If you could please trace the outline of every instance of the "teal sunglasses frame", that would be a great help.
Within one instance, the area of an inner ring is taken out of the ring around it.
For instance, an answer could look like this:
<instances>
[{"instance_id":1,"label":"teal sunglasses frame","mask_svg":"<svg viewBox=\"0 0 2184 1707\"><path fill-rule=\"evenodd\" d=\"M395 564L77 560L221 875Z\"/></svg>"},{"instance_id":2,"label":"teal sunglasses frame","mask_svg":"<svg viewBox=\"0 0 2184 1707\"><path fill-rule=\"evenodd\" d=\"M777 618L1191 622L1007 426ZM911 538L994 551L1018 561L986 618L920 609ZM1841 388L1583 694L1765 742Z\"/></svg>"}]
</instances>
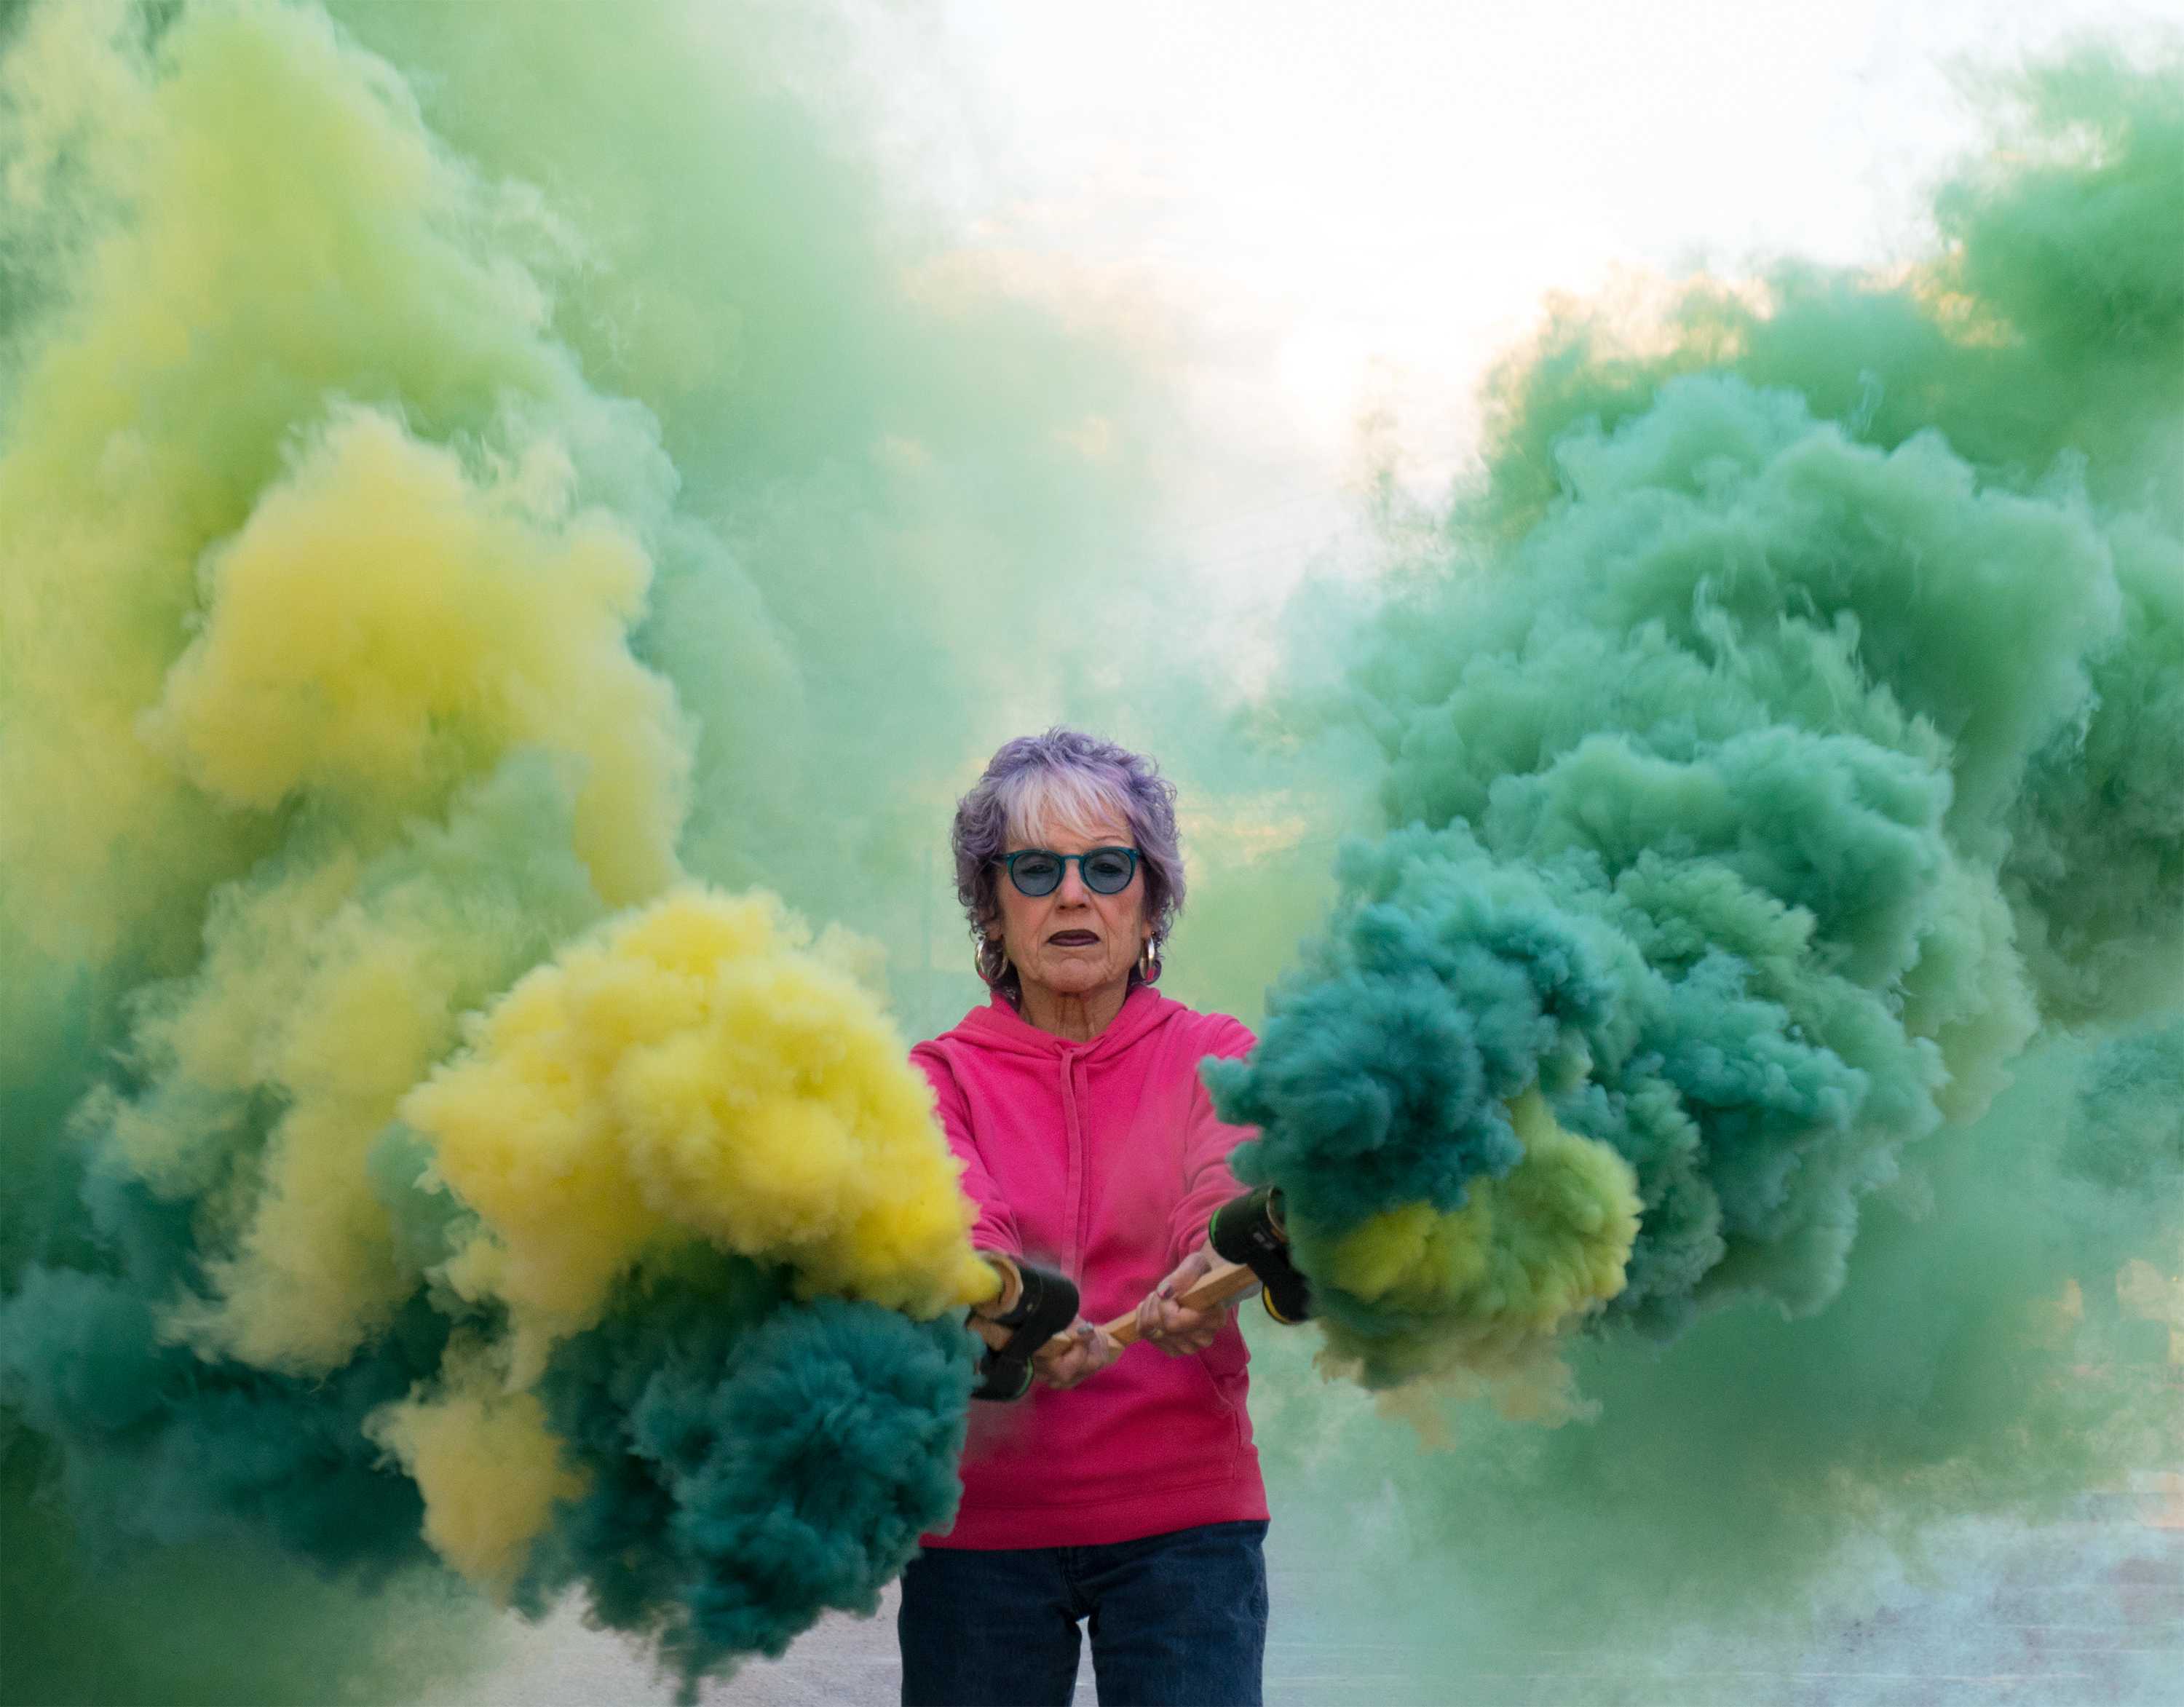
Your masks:
<instances>
[{"instance_id":1,"label":"teal sunglasses frame","mask_svg":"<svg viewBox=\"0 0 2184 1707\"><path fill-rule=\"evenodd\" d=\"M1123 893L1135 876L1140 855L1134 848L1114 846L1092 848L1078 854L1064 854L1050 849L1025 848L1000 857L1000 862L1006 869L1012 886L1028 898L1041 898L1056 892L1066 878L1068 861L1078 861L1080 878L1087 890L1095 894L1109 895ZM1094 882L1084 862L1099 855L1120 853L1129 860L1129 870L1122 883L1112 889L1102 888ZM1016 870L1017 860L1036 855L1060 861L1060 868L1051 886L1036 889L1027 886Z\"/></svg>"}]
</instances>

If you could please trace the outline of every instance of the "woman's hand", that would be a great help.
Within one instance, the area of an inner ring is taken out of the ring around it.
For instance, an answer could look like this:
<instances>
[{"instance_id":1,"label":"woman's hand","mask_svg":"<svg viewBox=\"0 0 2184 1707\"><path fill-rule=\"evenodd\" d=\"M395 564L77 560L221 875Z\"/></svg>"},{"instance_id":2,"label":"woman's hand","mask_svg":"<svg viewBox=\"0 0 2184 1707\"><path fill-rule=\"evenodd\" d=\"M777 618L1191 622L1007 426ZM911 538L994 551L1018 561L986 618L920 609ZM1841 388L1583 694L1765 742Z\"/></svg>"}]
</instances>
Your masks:
<instances>
[{"instance_id":1,"label":"woman's hand","mask_svg":"<svg viewBox=\"0 0 2184 1707\"><path fill-rule=\"evenodd\" d=\"M1005 1315L1021 1298L1022 1289L1022 1275L1015 1262L1005 1254L981 1250L977 1254L995 1274L1000 1287L993 1297L972 1306L973 1326Z\"/></svg>"},{"instance_id":2,"label":"woman's hand","mask_svg":"<svg viewBox=\"0 0 2184 1707\"><path fill-rule=\"evenodd\" d=\"M1173 1356L1196 1354L1210 1346L1227 1319L1228 1307L1224 1303L1203 1309L1189 1309L1176 1300L1212 1269L1217 1259L1208 1243L1197 1248L1139 1305L1136 1316L1140 1337Z\"/></svg>"},{"instance_id":3,"label":"woman's hand","mask_svg":"<svg viewBox=\"0 0 2184 1707\"><path fill-rule=\"evenodd\" d=\"M1052 1341L1034 1356L1033 1371L1036 1380L1057 1390L1069 1390L1111 1365L1123 1349L1100 1328L1079 1315L1067 1331L1068 1344L1058 1348Z\"/></svg>"}]
</instances>

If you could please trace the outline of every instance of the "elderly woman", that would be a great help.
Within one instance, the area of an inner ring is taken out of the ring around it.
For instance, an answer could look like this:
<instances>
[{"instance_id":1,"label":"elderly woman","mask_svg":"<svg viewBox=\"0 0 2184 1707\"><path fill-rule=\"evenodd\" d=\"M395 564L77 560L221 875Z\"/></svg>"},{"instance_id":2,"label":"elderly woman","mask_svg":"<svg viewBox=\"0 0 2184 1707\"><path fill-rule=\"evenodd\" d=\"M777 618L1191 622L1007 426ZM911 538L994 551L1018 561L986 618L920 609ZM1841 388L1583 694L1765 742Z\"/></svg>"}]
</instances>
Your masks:
<instances>
[{"instance_id":1,"label":"elderly woman","mask_svg":"<svg viewBox=\"0 0 2184 1707\"><path fill-rule=\"evenodd\" d=\"M1125 1350L1080 1315L1066 1350L1041 1357L1032 1394L1019 1404L977 1406L962 1464L963 1504L951 1533L930 1537L905 1575L899 1628L906 1707L1070 1702L1078 1663L1078 1621L1088 1619L1101 1704L1258 1704L1267 1604L1261 1547L1268 1513L1245 1407L1247 1348L1229 1309L1190 1310L1173 1300L1212 1261L1204 1244L1210 1215L1238 1191L1224 1158L1246 1132L1217 1120L1196 1070L1207 1055L1241 1056L1254 1039L1235 1019L1196 1013L1156 993L1163 942L1184 896L1171 788L1147 759L1077 732L1058 729L1004 745L958 809L953 835L958 881L992 998L951 1031L915 1049L978 1212L974 1238L1005 1277L993 1314L1011 1305L1022 1261L1071 1276L1093 1321L1135 1309L1146 1348Z\"/></svg>"}]
</instances>

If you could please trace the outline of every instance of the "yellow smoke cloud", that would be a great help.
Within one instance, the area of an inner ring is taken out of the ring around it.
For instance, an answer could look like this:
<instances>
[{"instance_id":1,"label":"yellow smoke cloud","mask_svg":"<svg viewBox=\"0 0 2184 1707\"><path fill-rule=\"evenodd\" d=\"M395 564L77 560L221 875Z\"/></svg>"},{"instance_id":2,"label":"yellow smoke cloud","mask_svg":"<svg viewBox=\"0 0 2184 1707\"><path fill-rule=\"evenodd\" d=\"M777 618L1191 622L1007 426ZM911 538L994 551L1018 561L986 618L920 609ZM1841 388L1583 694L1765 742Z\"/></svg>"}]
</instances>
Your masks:
<instances>
[{"instance_id":1,"label":"yellow smoke cloud","mask_svg":"<svg viewBox=\"0 0 2184 1707\"><path fill-rule=\"evenodd\" d=\"M434 939L419 927L458 924L436 908L397 918L353 904L358 862L338 856L291 881L259 889L214 925L212 948L192 1000L159 1027L173 1068L195 1085L242 1098L256 1086L278 1087L289 1106L266 1140L254 1192L235 1200L206 1273L214 1297L185 1302L170 1317L170 1331L210 1353L226 1353L257 1366L311 1372L338 1366L388 1317L413 1283L393 1261L382 1211L365 1184L362 1157L399 1096L454 1040L443 973L476 948L460 934ZM114 1124L117 1147L136 1172L157 1187L187 1188L219 1164L220 1127L174 1119L166 1106L125 1109Z\"/></svg>"},{"instance_id":2,"label":"yellow smoke cloud","mask_svg":"<svg viewBox=\"0 0 2184 1707\"><path fill-rule=\"evenodd\" d=\"M100 965L126 953L132 974L182 971L194 960L204 896L281 845L282 826L202 790L170 759L181 729L155 750L141 731L201 610L203 554L240 531L302 436L324 425L343 398L397 411L432 435L482 432L504 407L572 412L585 406L574 364L543 333L547 302L526 270L481 258L471 236L495 214L420 124L409 92L313 9L260 3L199 6L148 47L143 10L125 0L86 0L27 14L0 114L11 207L74 206L70 253L47 261L67 299L10 372L8 425L0 451L0 696L10 737L0 751L0 859L10 875L1 923L56 959ZM197 754L187 769L229 776L226 762Z\"/></svg>"},{"instance_id":3,"label":"yellow smoke cloud","mask_svg":"<svg viewBox=\"0 0 2184 1707\"><path fill-rule=\"evenodd\" d=\"M443 1359L443 1382L437 1393L381 1407L365 1422L369 1437L393 1452L426 1501L424 1536L445 1560L469 1580L505 1595L527 1560L531 1541L549 1523L554 1504L582 1495L586 1482L564 1465L560 1443L549 1428L542 1403L530 1392L507 1393L489 1353L474 1342L458 1339Z\"/></svg>"},{"instance_id":4,"label":"yellow smoke cloud","mask_svg":"<svg viewBox=\"0 0 2184 1707\"><path fill-rule=\"evenodd\" d=\"M675 482L644 410L594 393L548 327L549 301L529 272L477 238L535 218L434 142L401 81L315 11L251 0L198 6L153 48L120 3L40 9L25 62L47 68L0 107L20 198L83 192L85 232L64 269L69 304L25 351L0 460L0 686L4 931L60 966L126 954L125 976L170 976L132 1010L133 1091L102 1093L114 1162L161 1198L194 1202L203 1288L171 1308L164 1329L207 1354L301 1375L336 1369L382 1332L416 1282L373 1186L368 1158L403 1098L459 1042L458 1023L608 908L645 904L679 881L692 731L669 684L632 653ZM682 966L645 932L697 927L687 950L742 969L716 981L709 1031L685 1033L662 993L687 967L610 1016L570 964L504 1009L497 1037L563 987L566 1039L640 1046L622 1071L592 1060L590 1089L636 1114L580 1126L624 1145L593 1213L550 1214L524 1194L555 1162L522 1153L568 1137L465 1111L464 1087L514 1069L488 1053L419 1100L451 1122L444 1161L490 1228L454 1271L511 1304L530 1351L581 1321L647 1242L680 1231L794 1264L808 1285L927 1309L966 1287L961 1204L902 1046L845 976L800 956L766 904L682 902L627 939L647 968ZM742 1147L708 1161L689 1119L720 1102L713 1125Z\"/></svg>"},{"instance_id":5,"label":"yellow smoke cloud","mask_svg":"<svg viewBox=\"0 0 2184 1707\"><path fill-rule=\"evenodd\" d=\"M599 512L563 516L565 482L546 448L488 487L472 483L451 451L420 443L384 414L343 410L288 482L264 497L240 534L212 557L203 575L209 609L203 629L168 675L160 702L142 721L145 740L222 803L266 812L307 794L367 803L375 819L399 819L437 803L457 779L489 767L510 747L535 744L580 759L576 844L603 897L616 905L655 895L673 878L688 756L670 687L628 653L626 631L641 615L651 564L625 525Z\"/></svg>"},{"instance_id":6,"label":"yellow smoke cloud","mask_svg":"<svg viewBox=\"0 0 2184 1707\"><path fill-rule=\"evenodd\" d=\"M233 1250L207 1265L214 1298L177 1310L175 1332L259 1366L311 1371L343 1363L404 1295L364 1159L401 1094L455 1043L454 992L490 989L518 970L492 908L448 899L431 907L359 907L358 842L373 846L521 750L554 755L571 790L572 825L557 825L604 900L642 899L672 881L687 755L671 688L630 655L626 627L639 615L650 565L624 526L598 515L564 514L556 481L518 466L474 481L452 452L420 442L382 414L345 410L206 566L207 614L139 727L146 742L223 804L267 813L304 801L337 828L317 858L292 853L290 878L224 890L197 997L171 1029L176 1067L196 1084L278 1086L288 1105L258 1163L256 1194L236 1219ZM153 1117L120 1128L131 1165L149 1179L192 1166L188 1151L217 1135Z\"/></svg>"},{"instance_id":7,"label":"yellow smoke cloud","mask_svg":"<svg viewBox=\"0 0 2184 1707\"><path fill-rule=\"evenodd\" d=\"M339 1365L382 1323L405 1289L362 1163L401 1093L456 1043L455 1020L608 904L647 899L675 880L688 741L671 693L627 648L652 574L637 527L577 503L571 444L607 448L635 495L666 487L649 424L586 392L572 361L545 333L546 299L527 272L477 250L492 194L432 141L400 81L311 9L243 1L196 8L149 47L138 8L90 1L31 13L0 117L13 208L62 197L81 210L71 250L47 260L68 299L20 353L0 456L0 935L53 965L190 977L141 1003L132 1050L149 1084L113 1121L119 1159L165 1197L196 1196L211 1297L180 1308L169 1328L208 1352L302 1373ZM465 801L527 753L560 781L532 788L527 837L512 801L466 826ZM10 1030L45 985L28 975L0 991ZM571 848L588 871L531 881ZM423 848L436 836L478 845L443 858ZM278 1114L261 1149L248 1136L267 1107Z\"/></svg>"},{"instance_id":8,"label":"yellow smoke cloud","mask_svg":"<svg viewBox=\"0 0 2184 1707\"><path fill-rule=\"evenodd\" d=\"M1368 1220L1312 1257L1312 1273L1369 1305L1430 1320L1431 1364L1443 1371L1460 1369L1490 1376L1524 1371L1552 1353L1556 1337L1571 1321L1621 1291L1641 1208L1630 1165L1610 1146L1569 1133L1557 1124L1536 1087L1508 1104L1513 1125L1525 1149L1522 1159L1502 1178L1474 1180L1464 1206L1443 1215L1424 1202L1406 1205Z\"/></svg>"},{"instance_id":9,"label":"yellow smoke cloud","mask_svg":"<svg viewBox=\"0 0 2184 1707\"><path fill-rule=\"evenodd\" d=\"M812 949L770 897L733 898L695 888L682 890L571 948L525 978L473 1028L468 1050L404 1098L401 1114L432 1146L432 1171L478 1219L476 1234L447 1265L447 1279L469 1297L499 1298L510 1310L514 1385L535 1380L554 1342L596 1323L613 1284L656 1248L691 1237L796 1272L802 1291L854 1296L923 1316L990 1293L994 1277L968 1244L971 1215L922 1076L906 1061L899 1036L850 973L838 938Z\"/></svg>"}]
</instances>

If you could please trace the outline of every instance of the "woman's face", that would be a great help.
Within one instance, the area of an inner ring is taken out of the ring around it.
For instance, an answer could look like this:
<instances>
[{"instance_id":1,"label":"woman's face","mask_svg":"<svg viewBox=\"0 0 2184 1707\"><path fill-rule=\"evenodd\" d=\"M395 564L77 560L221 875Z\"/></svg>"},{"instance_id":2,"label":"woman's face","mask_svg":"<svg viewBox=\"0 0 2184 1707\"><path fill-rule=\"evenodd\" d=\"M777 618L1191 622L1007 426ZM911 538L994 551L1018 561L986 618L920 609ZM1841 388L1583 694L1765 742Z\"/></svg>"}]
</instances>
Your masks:
<instances>
[{"instance_id":1,"label":"woman's face","mask_svg":"<svg viewBox=\"0 0 2184 1707\"><path fill-rule=\"evenodd\" d=\"M1127 887L1114 895L1100 895L1084 887L1079 862L1067 862L1061 887L1045 897L1027 897L1017 889L1005 870L1000 872L996 888L1003 943L1027 990L1036 985L1057 996L1084 996L1127 978L1151 931L1145 915L1146 880L1141 859ZM1134 846L1128 827L1103 817L1076 832L1054 829L1040 842L1011 838L1006 852L1038 846L1061 854L1080 854L1095 848Z\"/></svg>"}]
</instances>

